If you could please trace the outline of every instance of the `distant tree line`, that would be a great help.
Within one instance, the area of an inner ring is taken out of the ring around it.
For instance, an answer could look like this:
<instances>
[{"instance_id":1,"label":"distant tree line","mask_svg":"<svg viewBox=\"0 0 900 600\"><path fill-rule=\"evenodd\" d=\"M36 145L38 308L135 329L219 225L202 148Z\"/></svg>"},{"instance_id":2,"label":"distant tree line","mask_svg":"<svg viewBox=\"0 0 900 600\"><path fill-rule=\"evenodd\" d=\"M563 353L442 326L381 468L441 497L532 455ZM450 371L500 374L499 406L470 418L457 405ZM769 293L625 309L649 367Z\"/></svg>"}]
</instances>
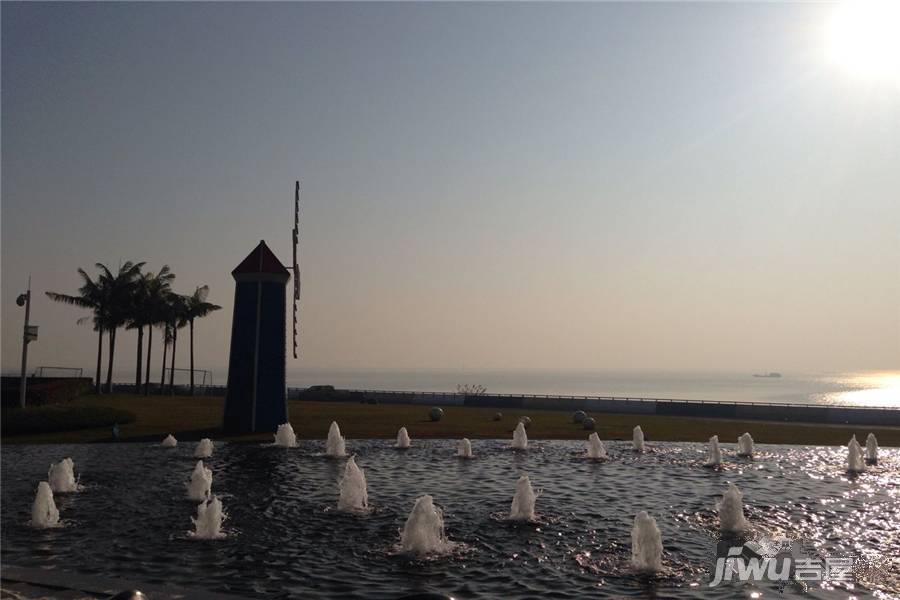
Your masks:
<instances>
[{"instance_id":1,"label":"distant tree line","mask_svg":"<svg viewBox=\"0 0 900 600\"><path fill-rule=\"evenodd\" d=\"M171 287L175 276L166 264L157 273L141 271L146 263L125 262L115 274L102 263L95 263L99 273L94 279L82 267L77 270L83 282L76 295L47 291L46 296L55 301L91 310L93 315L78 320L79 325L90 319L98 336L95 393L101 393L101 374L104 333L108 339L109 347L105 391L111 393L113 386L112 379L117 331L121 328L137 330L137 356L135 384L139 390L142 384L143 340L146 331L147 345L143 383L143 395L149 395L153 327L162 330L162 373L160 377L160 392L165 391L165 371L167 358L171 361L168 394L174 394L174 372L178 330L188 326L190 333L190 394L194 396L194 321L222 308L206 301L209 289L206 285L200 286L190 295L176 294ZM170 346L172 355L167 357Z\"/></svg>"}]
</instances>

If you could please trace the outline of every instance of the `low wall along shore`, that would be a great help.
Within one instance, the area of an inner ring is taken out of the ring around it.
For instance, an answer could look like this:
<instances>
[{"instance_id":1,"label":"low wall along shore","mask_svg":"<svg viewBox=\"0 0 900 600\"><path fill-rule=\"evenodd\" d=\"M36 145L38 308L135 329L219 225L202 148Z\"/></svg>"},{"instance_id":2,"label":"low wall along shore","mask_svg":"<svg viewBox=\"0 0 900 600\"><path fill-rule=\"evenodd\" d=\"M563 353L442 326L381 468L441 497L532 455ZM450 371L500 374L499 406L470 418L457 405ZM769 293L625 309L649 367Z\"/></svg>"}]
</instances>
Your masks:
<instances>
[{"instance_id":1,"label":"low wall along shore","mask_svg":"<svg viewBox=\"0 0 900 600\"><path fill-rule=\"evenodd\" d=\"M344 390L310 389L306 390L289 390L289 397L293 399L316 401L338 401L395 404L416 404L442 406L495 407L499 409L540 410L580 410L599 413L641 414L709 418L863 425L900 426L900 410L885 408L766 403L747 403L667 399L515 395L470 395L451 393L411 392L366 390Z\"/></svg>"}]
</instances>

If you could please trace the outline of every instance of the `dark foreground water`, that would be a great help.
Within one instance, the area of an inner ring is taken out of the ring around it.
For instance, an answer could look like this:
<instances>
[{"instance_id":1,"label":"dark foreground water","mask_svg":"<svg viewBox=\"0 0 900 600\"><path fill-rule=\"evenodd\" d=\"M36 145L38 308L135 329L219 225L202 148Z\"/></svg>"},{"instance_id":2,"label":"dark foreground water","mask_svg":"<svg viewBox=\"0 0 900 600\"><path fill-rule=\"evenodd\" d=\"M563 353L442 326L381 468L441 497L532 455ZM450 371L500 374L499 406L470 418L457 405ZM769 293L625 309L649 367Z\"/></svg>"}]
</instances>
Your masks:
<instances>
[{"instance_id":1,"label":"dark foreground water","mask_svg":"<svg viewBox=\"0 0 900 600\"><path fill-rule=\"evenodd\" d=\"M632 454L629 443L609 443L610 461L599 463L582 459L583 442L532 442L527 453L511 452L506 441L473 441L475 460L456 459L454 440L414 440L410 451L393 450L391 441L348 441L368 479L372 515L354 517L334 510L344 461L324 458L322 442L306 442L291 450L244 444L220 444L206 464L213 470L213 492L222 499L228 516L225 540L201 541L187 536L196 505L185 497L185 484L194 465L193 443L181 443L175 451L148 444L5 446L2 451L2 563L62 569L269 598L394 598L428 591L463 598L734 597L893 597L900 592L900 451L881 449L882 462L856 478L844 473L845 449L761 445L754 461L733 457L733 445L723 445L726 463L720 472L703 468L704 445L657 443L644 455ZM743 490L747 516L757 535L801 538L823 556L852 556L867 569L856 583L810 583L807 592L792 582L780 593L777 583L710 585L717 538L716 501L731 481ZM444 510L448 538L463 544L449 556L418 559L397 553L398 533L417 495L431 493ZM38 531L27 525L37 482L46 478L48 464L71 455L85 490L56 497L64 527ZM642 509L655 516L663 535L665 571L654 578L635 574L628 567L633 516ZM519 474L528 473L541 494L537 502L538 524L514 524L504 521Z\"/></svg>"}]
</instances>

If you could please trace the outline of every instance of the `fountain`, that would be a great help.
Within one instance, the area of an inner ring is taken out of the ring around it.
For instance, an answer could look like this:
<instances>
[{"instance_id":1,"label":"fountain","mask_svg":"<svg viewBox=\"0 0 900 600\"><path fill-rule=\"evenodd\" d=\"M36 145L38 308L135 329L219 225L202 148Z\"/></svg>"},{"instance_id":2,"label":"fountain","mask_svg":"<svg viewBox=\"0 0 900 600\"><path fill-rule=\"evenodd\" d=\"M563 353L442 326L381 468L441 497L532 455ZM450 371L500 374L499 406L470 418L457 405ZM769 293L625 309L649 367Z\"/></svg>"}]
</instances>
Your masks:
<instances>
[{"instance_id":1,"label":"fountain","mask_svg":"<svg viewBox=\"0 0 900 600\"><path fill-rule=\"evenodd\" d=\"M863 456L863 452L860 445L856 439L854 434L848 444L847 471L853 473L860 473L865 471L866 469Z\"/></svg>"},{"instance_id":2,"label":"fountain","mask_svg":"<svg viewBox=\"0 0 900 600\"><path fill-rule=\"evenodd\" d=\"M707 461L704 466L711 467L716 467L721 465L721 451L719 445L718 436L714 435L709 440L709 448Z\"/></svg>"},{"instance_id":3,"label":"fountain","mask_svg":"<svg viewBox=\"0 0 900 600\"><path fill-rule=\"evenodd\" d=\"M167 448L175 448L177 445L177 439L170 433L161 443L162 447Z\"/></svg>"},{"instance_id":4,"label":"fountain","mask_svg":"<svg viewBox=\"0 0 900 600\"><path fill-rule=\"evenodd\" d=\"M537 497L532 487L529 477L527 475L523 475L517 480L515 493L512 502L509 517L507 517L511 520L534 521L535 517L535 501Z\"/></svg>"},{"instance_id":5,"label":"fountain","mask_svg":"<svg viewBox=\"0 0 900 600\"><path fill-rule=\"evenodd\" d=\"M528 440L524 424L520 421L517 425L513 433L513 439L511 445L512 448L516 450L527 450Z\"/></svg>"},{"instance_id":6,"label":"fountain","mask_svg":"<svg viewBox=\"0 0 900 600\"><path fill-rule=\"evenodd\" d=\"M52 463L49 468L48 473L48 479L49 485L52 491L58 493L75 492L79 491L80 487L76 481L74 474L74 464L72 459L67 457L58 463Z\"/></svg>"},{"instance_id":7,"label":"fountain","mask_svg":"<svg viewBox=\"0 0 900 600\"><path fill-rule=\"evenodd\" d=\"M745 432L738 439L738 456L752 458L754 451L754 441L751 435Z\"/></svg>"},{"instance_id":8,"label":"fountain","mask_svg":"<svg viewBox=\"0 0 900 600\"><path fill-rule=\"evenodd\" d=\"M368 511L367 486L364 472L356 465L354 457L352 455L347 461L345 465L343 477L339 483L340 494L338 502L338 509L347 512L361 512Z\"/></svg>"},{"instance_id":9,"label":"fountain","mask_svg":"<svg viewBox=\"0 0 900 600\"><path fill-rule=\"evenodd\" d=\"M717 502L717 509L719 513L720 526L720 530L725 533L739 533L748 529L749 525L744 516L742 501L742 492L733 483L729 483L728 488L724 494L721 502Z\"/></svg>"},{"instance_id":10,"label":"fountain","mask_svg":"<svg viewBox=\"0 0 900 600\"><path fill-rule=\"evenodd\" d=\"M644 443L644 435L640 426L636 426L633 430L633 450L636 452L644 452L645 448Z\"/></svg>"},{"instance_id":11,"label":"fountain","mask_svg":"<svg viewBox=\"0 0 900 600\"><path fill-rule=\"evenodd\" d=\"M878 460L878 443L876 438L873 433L869 433L866 440L866 460L871 464L877 464Z\"/></svg>"},{"instance_id":12,"label":"fountain","mask_svg":"<svg viewBox=\"0 0 900 600\"><path fill-rule=\"evenodd\" d=\"M408 449L410 446L410 438L407 431L406 427L401 427L398 432L395 447L398 449Z\"/></svg>"},{"instance_id":13,"label":"fountain","mask_svg":"<svg viewBox=\"0 0 900 600\"><path fill-rule=\"evenodd\" d=\"M196 501L202 501L206 499L210 493L212 480L212 473L211 469L205 467L202 460L198 460L192 473L190 482L187 486L189 498Z\"/></svg>"},{"instance_id":14,"label":"fountain","mask_svg":"<svg viewBox=\"0 0 900 600\"><path fill-rule=\"evenodd\" d=\"M587 452L587 457L593 459L604 459L608 458L607 452L598 434L595 432L588 437Z\"/></svg>"},{"instance_id":15,"label":"fountain","mask_svg":"<svg viewBox=\"0 0 900 600\"><path fill-rule=\"evenodd\" d=\"M221 530L222 524L226 517L220 500L214 494L211 497L197 506L197 518L191 517L195 530L189 533L189 536L200 539L220 539L227 536Z\"/></svg>"},{"instance_id":16,"label":"fountain","mask_svg":"<svg viewBox=\"0 0 900 600\"><path fill-rule=\"evenodd\" d=\"M274 435L274 445L278 447L289 448L293 448L297 447L297 438L292 425L288 422L278 425L276 433Z\"/></svg>"},{"instance_id":17,"label":"fountain","mask_svg":"<svg viewBox=\"0 0 900 600\"><path fill-rule=\"evenodd\" d=\"M203 438L197 445L194 455L195 458L210 458L214 450L214 445L212 441L208 438Z\"/></svg>"},{"instance_id":18,"label":"fountain","mask_svg":"<svg viewBox=\"0 0 900 600\"><path fill-rule=\"evenodd\" d=\"M36 496L32 506L30 525L37 528L50 528L59 526L59 512L55 504L53 497L53 492L48 482L41 481L38 486Z\"/></svg>"},{"instance_id":19,"label":"fountain","mask_svg":"<svg viewBox=\"0 0 900 600\"><path fill-rule=\"evenodd\" d=\"M636 515L631 535L632 539L632 565L636 570L653 573L662 569L662 550L661 535L654 518L648 515L644 510Z\"/></svg>"},{"instance_id":20,"label":"fountain","mask_svg":"<svg viewBox=\"0 0 900 600\"><path fill-rule=\"evenodd\" d=\"M336 422L332 422L329 429L326 444L326 455L333 458L342 458L346 456L345 440L341 435L340 428ZM406 447L409 447L409 440L407 435L407 442ZM398 447L400 440L398 434Z\"/></svg>"},{"instance_id":21,"label":"fountain","mask_svg":"<svg viewBox=\"0 0 900 600\"><path fill-rule=\"evenodd\" d=\"M465 458L469 459L473 457L472 449L470 440L467 438L463 438L458 444L457 456L461 458Z\"/></svg>"},{"instance_id":22,"label":"fountain","mask_svg":"<svg viewBox=\"0 0 900 600\"><path fill-rule=\"evenodd\" d=\"M401 532L401 546L404 552L411 552L420 554L444 552L450 545L444 533L444 524L442 510L434 505L432 495L423 495L417 499L413 508Z\"/></svg>"}]
</instances>

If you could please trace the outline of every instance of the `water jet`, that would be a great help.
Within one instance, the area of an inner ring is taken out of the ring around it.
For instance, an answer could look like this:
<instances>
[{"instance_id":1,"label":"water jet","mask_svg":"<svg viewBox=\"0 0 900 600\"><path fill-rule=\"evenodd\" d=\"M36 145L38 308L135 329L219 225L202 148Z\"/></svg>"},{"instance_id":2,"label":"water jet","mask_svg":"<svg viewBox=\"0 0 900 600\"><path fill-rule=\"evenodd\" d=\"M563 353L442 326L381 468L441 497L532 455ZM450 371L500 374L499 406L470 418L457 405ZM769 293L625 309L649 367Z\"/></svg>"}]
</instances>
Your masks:
<instances>
[{"instance_id":1,"label":"water jet","mask_svg":"<svg viewBox=\"0 0 900 600\"><path fill-rule=\"evenodd\" d=\"M444 552L448 548L449 543L445 536L443 514L441 509L433 504L433 496L423 495L417 499L401 532L401 546L404 552L423 554Z\"/></svg>"},{"instance_id":2,"label":"water jet","mask_svg":"<svg viewBox=\"0 0 900 600\"><path fill-rule=\"evenodd\" d=\"M631 534L632 542L632 565L636 570L649 573L655 573L662 569L662 550L661 535L654 518L644 511L640 511L636 516Z\"/></svg>"},{"instance_id":3,"label":"water jet","mask_svg":"<svg viewBox=\"0 0 900 600\"><path fill-rule=\"evenodd\" d=\"M59 526L59 512L54 502L52 490L48 482L39 482L35 499L32 505L30 525L36 528L52 528Z\"/></svg>"},{"instance_id":4,"label":"water jet","mask_svg":"<svg viewBox=\"0 0 900 600\"><path fill-rule=\"evenodd\" d=\"M345 439L341 435L340 429L337 423L333 421L330 426L326 443L326 456L334 458L342 458L346 456L346 452ZM398 445L399 443L399 436L398 438Z\"/></svg>"},{"instance_id":5,"label":"water jet","mask_svg":"<svg viewBox=\"0 0 900 600\"><path fill-rule=\"evenodd\" d=\"M513 433L513 437L511 447L516 450L527 450L528 440L525 425L520 421L517 425Z\"/></svg>"},{"instance_id":6,"label":"water jet","mask_svg":"<svg viewBox=\"0 0 900 600\"><path fill-rule=\"evenodd\" d=\"M368 505L367 484L363 470L358 467L352 455L346 462L343 476L339 484L340 495L338 502L338 509L347 512L360 512L368 510Z\"/></svg>"},{"instance_id":7,"label":"water jet","mask_svg":"<svg viewBox=\"0 0 900 600\"><path fill-rule=\"evenodd\" d=\"M277 430L274 436L274 445L278 447L291 448L297 447L297 438L292 425L288 422L278 425Z\"/></svg>"}]
</instances>

